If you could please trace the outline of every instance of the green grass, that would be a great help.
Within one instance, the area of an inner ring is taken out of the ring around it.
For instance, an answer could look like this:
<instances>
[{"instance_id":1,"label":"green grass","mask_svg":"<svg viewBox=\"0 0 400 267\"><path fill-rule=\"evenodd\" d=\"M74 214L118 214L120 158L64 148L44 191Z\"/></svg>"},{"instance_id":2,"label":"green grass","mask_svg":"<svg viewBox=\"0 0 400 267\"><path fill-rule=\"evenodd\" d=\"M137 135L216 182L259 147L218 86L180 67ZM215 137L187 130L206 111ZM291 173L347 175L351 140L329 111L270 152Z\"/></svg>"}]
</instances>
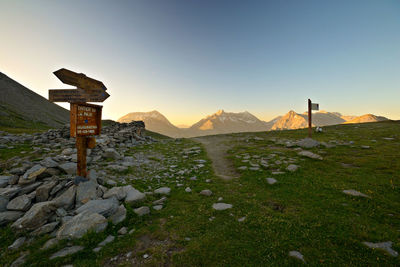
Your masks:
<instances>
[{"instance_id":1,"label":"green grass","mask_svg":"<svg viewBox=\"0 0 400 267\"><path fill-rule=\"evenodd\" d=\"M142 218L135 215L132 209L142 204L149 205L161 196L149 195L143 203L128 208L127 220L116 226L109 225L105 232L98 234L90 233L83 238L69 243L86 246L85 250L69 257L51 261L47 258L66 245L67 240L45 252L38 249L51 237L45 236L24 247L19 251L31 251L26 266L61 266L72 262L76 266L104 266L112 257L133 251L134 261L117 261L120 266L140 265L155 266L165 265L180 266L282 266L303 265L298 260L287 257L290 250L300 250L309 265L350 266L400 266L400 257L394 258L379 250L373 250L362 245L363 241L378 242L393 241L393 249L400 252L400 162L399 158L400 138L400 122L384 122L368 124L324 127L324 133L314 134L315 140L328 142L333 139L342 142L354 141L353 145L341 145L331 148L316 148L310 150L323 156L322 161L299 157L295 151L274 143L271 139L278 138L292 140L304 138L308 132L304 130L233 134L229 154L236 167L246 165L237 155L247 154L251 156L265 157L273 153L279 158L294 158L300 167L297 172L272 176L270 168L259 171L241 171L241 178L230 181L222 181L214 176L209 159L199 171L191 169L197 159L208 159L204 149L197 155L189 155L186 159L182 157L183 150L200 145L191 140L180 140L166 139L161 142L134 147L124 155L146 154L157 167L146 166L132 167L123 175L143 178L131 182L134 187L142 191L149 191L162 186L168 186L173 189L162 211L151 210L151 214ZM17 236L7 227L0 231L0 265L5 265L18 257L19 253L5 250ZM133 234L119 237L97 254L91 250L110 234L115 234L122 225L135 230ZM223 202L233 204L233 208L225 211L214 211L210 206L223 196ZM341 192L345 189L355 189L372 197L370 198L351 197ZM164 174L172 173L171 169L191 171L168 179ZM211 197L202 196L197 193L204 189L210 189L213 193ZM267 176L278 179L278 184L269 185L266 181ZM249 136L258 136L265 140L242 141ZM176 187L176 179L186 185L182 187ZM184 191L187 185L192 189L192 194ZM371 149L362 149L360 145L369 145ZM146 260L141 256L146 253L151 256ZM349 164L350 168L343 168L342 163ZM188 180L195 175L198 181ZM245 222L237 221L246 215ZM391 136L396 140L383 140ZM148 238L147 246L143 238Z\"/></svg>"}]
</instances>

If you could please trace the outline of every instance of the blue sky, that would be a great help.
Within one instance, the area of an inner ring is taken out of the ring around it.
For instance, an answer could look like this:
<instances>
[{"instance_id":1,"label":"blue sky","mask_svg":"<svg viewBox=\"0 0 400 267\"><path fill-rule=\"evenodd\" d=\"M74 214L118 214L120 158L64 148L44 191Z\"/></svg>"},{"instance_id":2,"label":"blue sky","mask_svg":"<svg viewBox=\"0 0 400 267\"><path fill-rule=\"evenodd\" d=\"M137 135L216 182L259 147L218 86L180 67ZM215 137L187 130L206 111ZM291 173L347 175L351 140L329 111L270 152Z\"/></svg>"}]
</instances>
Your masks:
<instances>
[{"instance_id":1,"label":"blue sky","mask_svg":"<svg viewBox=\"0 0 400 267\"><path fill-rule=\"evenodd\" d=\"M2 0L0 4L0 25L2 36L0 44L0 70L46 98L48 89L69 88L58 80L51 72L63 67L79 72L104 82L111 97L104 102L104 118L117 119L129 112L158 110L176 124L191 124L219 109L236 112L247 110L265 121L292 109L298 112L305 112L307 97L319 103L321 109L340 112L347 115L358 115L372 113L400 120L400 1L239 1L230 0L196 1L141 0L133 1L53 1L49 0L25 1Z\"/></svg>"}]
</instances>

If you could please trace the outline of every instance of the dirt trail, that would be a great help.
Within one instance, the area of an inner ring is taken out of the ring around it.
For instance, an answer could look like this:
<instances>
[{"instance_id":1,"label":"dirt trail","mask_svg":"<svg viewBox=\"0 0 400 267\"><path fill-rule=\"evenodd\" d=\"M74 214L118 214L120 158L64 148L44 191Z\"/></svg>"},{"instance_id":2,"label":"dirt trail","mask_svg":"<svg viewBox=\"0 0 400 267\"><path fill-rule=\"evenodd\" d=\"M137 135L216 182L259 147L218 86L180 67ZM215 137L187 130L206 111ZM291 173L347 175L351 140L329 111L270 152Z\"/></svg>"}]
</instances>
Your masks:
<instances>
[{"instance_id":1,"label":"dirt trail","mask_svg":"<svg viewBox=\"0 0 400 267\"><path fill-rule=\"evenodd\" d=\"M232 147L225 141L229 141L231 138L225 135L226 136L211 136L197 137L192 139L203 144L209 157L212 161L212 164L215 174L219 177L225 180L230 180L234 178L238 178L239 174L237 173L235 168L230 160L226 158L228 149Z\"/></svg>"}]
</instances>

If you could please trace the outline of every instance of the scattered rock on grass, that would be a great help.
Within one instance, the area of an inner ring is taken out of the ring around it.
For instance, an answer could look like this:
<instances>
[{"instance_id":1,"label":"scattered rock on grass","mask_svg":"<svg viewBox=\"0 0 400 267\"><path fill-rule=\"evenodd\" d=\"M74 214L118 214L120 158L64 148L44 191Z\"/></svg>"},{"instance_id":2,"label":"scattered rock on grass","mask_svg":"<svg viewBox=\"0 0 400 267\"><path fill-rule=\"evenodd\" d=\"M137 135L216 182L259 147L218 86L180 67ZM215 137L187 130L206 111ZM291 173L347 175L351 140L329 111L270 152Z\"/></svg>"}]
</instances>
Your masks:
<instances>
[{"instance_id":1,"label":"scattered rock on grass","mask_svg":"<svg viewBox=\"0 0 400 267\"><path fill-rule=\"evenodd\" d=\"M169 187L162 187L160 188L159 188L155 190L154 191L155 194L162 194L169 195L171 190Z\"/></svg>"},{"instance_id":2,"label":"scattered rock on grass","mask_svg":"<svg viewBox=\"0 0 400 267\"><path fill-rule=\"evenodd\" d=\"M202 195L207 196L211 196L212 195L212 191L208 189L204 189L206 190L203 190L199 193Z\"/></svg>"},{"instance_id":3,"label":"scattered rock on grass","mask_svg":"<svg viewBox=\"0 0 400 267\"><path fill-rule=\"evenodd\" d=\"M150 211L149 207L145 206L142 206L142 207L135 209L134 208L134 212L139 216L142 216L150 213Z\"/></svg>"},{"instance_id":4,"label":"scattered rock on grass","mask_svg":"<svg viewBox=\"0 0 400 267\"><path fill-rule=\"evenodd\" d=\"M355 196L365 197L369 198L369 196L358 191L351 189L347 190L343 190L342 192L348 195Z\"/></svg>"},{"instance_id":5,"label":"scattered rock on grass","mask_svg":"<svg viewBox=\"0 0 400 267\"><path fill-rule=\"evenodd\" d=\"M50 258L50 259L54 259L60 257L65 257L65 256L73 254L78 252L84 249L84 247L80 246L74 246L70 247L67 247L53 254Z\"/></svg>"},{"instance_id":6,"label":"scattered rock on grass","mask_svg":"<svg viewBox=\"0 0 400 267\"><path fill-rule=\"evenodd\" d=\"M215 203L212 205L213 209L214 209L219 211L229 209L233 207L233 205L232 204L222 203Z\"/></svg>"},{"instance_id":7,"label":"scattered rock on grass","mask_svg":"<svg viewBox=\"0 0 400 267\"><path fill-rule=\"evenodd\" d=\"M290 251L289 254L290 257L293 257L302 261L305 262L304 257L300 252L296 251Z\"/></svg>"},{"instance_id":8,"label":"scattered rock on grass","mask_svg":"<svg viewBox=\"0 0 400 267\"><path fill-rule=\"evenodd\" d=\"M272 178L266 178L266 179L269 185L270 183L271 185L276 183L278 181L276 179Z\"/></svg>"},{"instance_id":9,"label":"scattered rock on grass","mask_svg":"<svg viewBox=\"0 0 400 267\"><path fill-rule=\"evenodd\" d=\"M290 164L287 168L287 170L292 172L296 171L299 167L299 166L294 164Z\"/></svg>"},{"instance_id":10,"label":"scattered rock on grass","mask_svg":"<svg viewBox=\"0 0 400 267\"><path fill-rule=\"evenodd\" d=\"M398 252L392 249L392 244L394 244L390 241L385 242L376 243L368 242L363 242L363 244L370 248L376 249L380 249L385 251L390 255L394 257L396 257L398 256Z\"/></svg>"},{"instance_id":11,"label":"scattered rock on grass","mask_svg":"<svg viewBox=\"0 0 400 267\"><path fill-rule=\"evenodd\" d=\"M323 158L319 155L316 154L309 151L300 151L298 154L298 155L303 156L314 159L323 160Z\"/></svg>"}]
</instances>

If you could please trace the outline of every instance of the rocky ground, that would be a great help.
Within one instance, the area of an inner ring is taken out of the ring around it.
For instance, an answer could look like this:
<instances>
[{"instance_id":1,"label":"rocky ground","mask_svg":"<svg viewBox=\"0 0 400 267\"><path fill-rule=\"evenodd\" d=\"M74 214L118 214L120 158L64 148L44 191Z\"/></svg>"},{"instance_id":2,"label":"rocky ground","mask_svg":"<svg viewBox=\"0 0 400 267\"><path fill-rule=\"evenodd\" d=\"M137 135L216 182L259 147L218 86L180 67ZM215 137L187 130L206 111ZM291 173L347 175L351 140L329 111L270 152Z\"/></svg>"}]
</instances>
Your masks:
<instances>
[{"instance_id":1,"label":"rocky ground","mask_svg":"<svg viewBox=\"0 0 400 267\"><path fill-rule=\"evenodd\" d=\"M160 265L261 265L270 264L289 265L302 263L341 265L398 264L400 223L398 192L400 164L394 158L399 145L396 123L337 126L325 128L312 139L304 138L305 130L262 133L245 133L197 139L172 139L157 135L146 135L140 123L114 124L103 129L103 134L97 138L97 146L88 153L89 181L75 176L76 158L75 139L69 139L68 128L29 135L15 135L1 133L0 219L1 265L20 266L60 266L71 264L75 266Z\"/></svg>"}]
</instances>

